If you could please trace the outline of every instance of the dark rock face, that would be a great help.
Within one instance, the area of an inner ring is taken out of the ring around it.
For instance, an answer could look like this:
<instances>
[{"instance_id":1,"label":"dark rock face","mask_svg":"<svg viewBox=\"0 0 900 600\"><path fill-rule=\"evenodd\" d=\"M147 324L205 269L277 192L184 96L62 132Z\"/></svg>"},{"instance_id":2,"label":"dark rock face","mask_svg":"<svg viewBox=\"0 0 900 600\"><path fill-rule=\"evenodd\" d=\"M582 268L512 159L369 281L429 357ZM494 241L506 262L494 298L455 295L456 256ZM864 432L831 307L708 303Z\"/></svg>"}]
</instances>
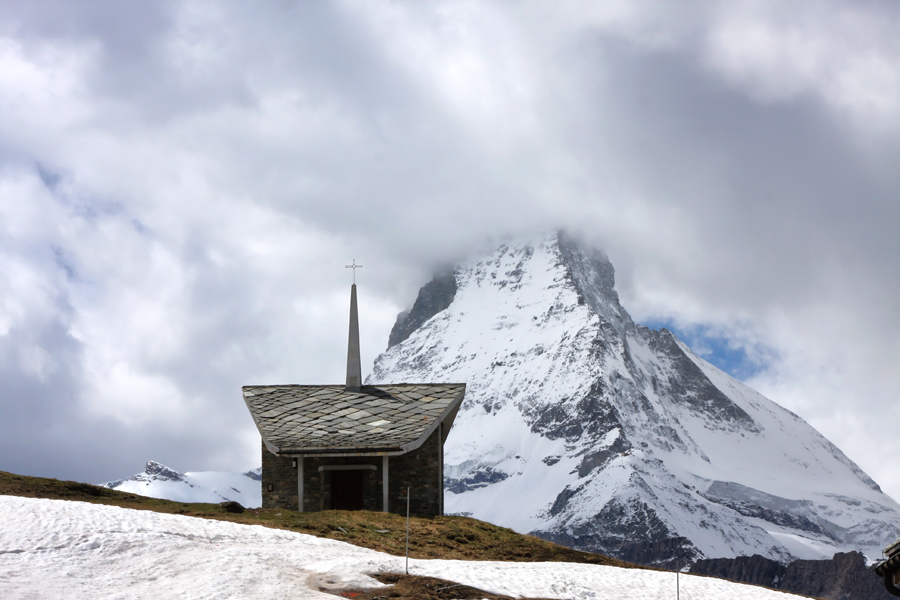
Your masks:
<instances>
[{"instance_id":1,"label":"dark rock face","mask_svg":"<svg viewBox=\"0 0 900 600\"><path fill-rule=\"evenodd\" d=\"M184 482L190 487L195 487L185 480L183 474L178 472L155 461L151 460L146 463L145 470L128 478L106 483L102 486L110 489L114 489L118 488L126 482L131 481L144 482L161 481Z\"/></svg>"},{"instance_id":2,"label":"dark rock face","mask_svg":"<svg viewBox=\"0 0 900 600\"><path fill-rule=\"evenodd\" d=\"M475 471L467 477L457 479L449 478L444 478L444 490L457 494L487 486L507 479L509 475L502 471L496 470L491 467L485 467Z\"/></svg>"},{"instance_id":3,"label":"dark rock face","mask_svg":"<svg viewBox=\"0 0 900 600\"><path fill-rule=\"evenodd\" d=\"M882 578L878 577L866 566L864 556L859 552L835 553L831 560L796 560L786 566L760 556L699 560L690 569L691 573L714 576L739 582L759 585L783 591L831 600L886 600L894 597L884 589Z\"/></svg>"},{"instance_id":4,"label":"dark rock face","mask_svg":"<svg viewBox=\"0 0 900 600\"><path fill-rule=\"evenodd\" d=\"M243 473L243 475L255 481L261 481L261 469L254 469Z\"/></svg>"},{"instance_id":5,"label":"dark rock face","mask_svg":"<svg viewBox=\"0 0 900 600\"><path fill-rule=\"evenodd\" d=\"M559 405L551 405L532 411L524 411L530 421L531 430L551 440L563 438L571 442L578 440L587 432L595 439L602 437L611 430L621 426L621 419L616 408L605 395L606 386L602 380L597 380L592 385L590 392L583 398L579 400L574 411Z\"/></svg>"},{"instance_id":6,"label":"dark rock face","mask_svg":"<svg viewBox=\"0 0 900 600\"><path fill-rule=\"evenodd\" d=\"M675 536L650 507L637 498L612 500L593 518L592 523L576 526L567 532L533 531L530 534L558 544L586 551L604 554L639 564L669 569L679 569L687 566L696 560L699 554L693 544L687 538ZM583 486L573 489L568 487L561 492L550 510L551 514L561 512L572 498L582 491Z\"/></svg>"},{"instance_id":7,"label":"dark rock face","mask_svg":"<svg viewBox=\"0 0 900 600\"><path fill-rule=\"evenodd\" d=\"M885 599L893 597L885 590L882 578L875 576L865 564L865 557L858 552L836 553L831 561L800 560L789 563L780 590L821 597L831 600L858 600Z\"/></svg>"},{"instance_id":8,"label":"dark rock face","mask_svg":"<svg viewBox=\"0 0 900 600\"><path fill-rule=\"evenodd\" d=\"M552 532L532 531L531 535L562 545L592 552L599 552L628 562L672 570L681 569L692 563L697 558L697 551L689 539L682 537L664 537L654 540L645 540L637 542L631 542L620 539L606 539L578 537Z\"/></svg>"},{"instance_id":9,"label":"dark rock face","mask_svg":"<svg viewBox=\"0 0 900 600\"><path fill-rule=\"evenodd\" d=\"M388 349L404 341L417 329L435 315L449 307L455 296L457 289L455 274L451 272L434 276L433 280L422 287L411 310L399 314L389 336Z\"/></svg>"},{"instance_id":10,"label":"dark rock face","mask_svg":"<svg viewBox=\"0 0 900 600\"><path fill-rule=\"evenodd\" d=\"M689 573L712 576L728 580L778 589L786 571L786 566L756 554L749 557L743 556L732 558L702 559L693 564Z\"/></svg>"},{"instance_id":11,"label":"dark rock face","mask_svg":"<svg viewBox=\"0 0 900 600\"><path fill-rule=\"evenodd\" d=\"M613 265L602 251L585 246L565 232L559 232L558 237L560 254L568 265L570 274L580 292L586 296L595 297L601 294L610 296L618 301L618 294L614 291L615 279L615 273Z\"/></svg>"},{"instance_id":12,"label":"dark rock face","mask_svg":"<svg viewBox=\"0 0 900 600\"><path fill-rule=\"evenodd\" d=\"M696 549L688 539L683 537L671 537L660 540L624 543L619 546L617 553L625 561L671 569L681 569L691 563L696 557Z\"/></svg>"},{"instance_id":13,"label":"dark rock face","mask_svg":"<svg viewBox=\"0 0 900 600\"><path fill-rule=\"evenodd\" d=\"M624 309L618 306L618 294L614 291L615 277L614 267L603 252L583 246L575 239L570 237L565 232L560 232L558 238L560 255L567 268L568 275L579 295L579 303L588 303L599 315L607 312L601 304L603 300L616 306L616 316L623 317Z\"/></svg>"},{"instance_id":14,"label":"dark rock face","mask_svg":"<svg viewBox=\"0 0 900 600\"><path fill-rule=\"evenodd\" d=\"M151 480L174 481L183 481L183 475L161 464L151 460L147 462L144 473L149 476Z\"/></svg>"},{"instance_id":15,"label":"dark rock face","mask_svg":"<svg viewBox=\"0 0 900 600\"><path fill-rule=\"evenodd\" d=\"M753 517L761 519L777 525L828 537L835 538L828 531L810 519L801 515L796 515L789 512L765 507L755 503L726 498L719 498L709 493L700 493L701 496L714 503L729 507L744 516Z\"/></svg>"},{"instance_id":16,"label":"dark rock face","mask_svg":"<svg viewBox=\"0 0 900 600\"><path fill-rule=\"evenodd\" d=\"M631 448L631 443L623 437L620 436L608 447L598 451L589 453L584 455L581 463L578 468L578 474L579 478L583 478L596 468L601 468L607 465L613 458L622 454Z\"/></svg>"},{"instance_id":17,"label":"dark rock face","mask_svg":"<svg viewBox=\"0 0 900 600\"><path fill-rule=\"evenodd\" d=\"M696 411L707 415L712 421L720 423L722 427L730 427L756 433L760 431L759 427L747 413L733 402L709 380L696 364L688 358L677 344L675 336L664 327L658 332L648 331L650 339L650 348L668 359L674 368L673 374L667 382L674 400L688 404Z\"/></svg>"}]
</instances>

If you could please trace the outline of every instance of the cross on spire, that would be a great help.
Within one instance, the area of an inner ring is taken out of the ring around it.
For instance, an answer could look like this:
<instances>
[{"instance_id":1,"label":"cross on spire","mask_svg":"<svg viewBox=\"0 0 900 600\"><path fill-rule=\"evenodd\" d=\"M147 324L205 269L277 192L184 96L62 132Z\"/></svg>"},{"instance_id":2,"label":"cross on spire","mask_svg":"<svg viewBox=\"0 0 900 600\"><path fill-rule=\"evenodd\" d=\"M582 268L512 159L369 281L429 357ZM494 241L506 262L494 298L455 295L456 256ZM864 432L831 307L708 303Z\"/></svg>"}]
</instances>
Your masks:
<instances>
[{"instance_id":1,"label":"cross on spire","mask_svg":"<svg viewBox=\"0 0 900 600\"><path fill-rule=\"evenodd\" d=\"M359 268L362 268L362 265L358 265L355 263L355 259L353 259L352 263L354 264L350 265L346 265L345 268L349 268L353 269L353 283L355 286L355 270Z\"/></svg>"}]
</instances>

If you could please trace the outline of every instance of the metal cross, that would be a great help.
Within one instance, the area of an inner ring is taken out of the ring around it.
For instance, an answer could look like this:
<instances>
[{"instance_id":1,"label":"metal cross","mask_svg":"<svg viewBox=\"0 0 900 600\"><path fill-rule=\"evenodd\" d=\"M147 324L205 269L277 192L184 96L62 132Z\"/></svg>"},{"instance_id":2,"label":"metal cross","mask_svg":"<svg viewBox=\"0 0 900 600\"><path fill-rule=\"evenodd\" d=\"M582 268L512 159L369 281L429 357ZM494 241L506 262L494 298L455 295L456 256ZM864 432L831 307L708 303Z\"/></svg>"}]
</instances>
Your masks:
<instances>
[{"instance_id":1,"label":"metal cross","mask_svg":"<svg viewBox=\"0 0 900 600\"><path fill-rule=\"evenodd\" d=\"M362 268L362 265L358 265L355 263L355 259L352 260L353 264L351 265L346 265L345 268L349 268L353 269L353 283L355 286L355 270L359 268Z\"/></svg>"}]
</instances>

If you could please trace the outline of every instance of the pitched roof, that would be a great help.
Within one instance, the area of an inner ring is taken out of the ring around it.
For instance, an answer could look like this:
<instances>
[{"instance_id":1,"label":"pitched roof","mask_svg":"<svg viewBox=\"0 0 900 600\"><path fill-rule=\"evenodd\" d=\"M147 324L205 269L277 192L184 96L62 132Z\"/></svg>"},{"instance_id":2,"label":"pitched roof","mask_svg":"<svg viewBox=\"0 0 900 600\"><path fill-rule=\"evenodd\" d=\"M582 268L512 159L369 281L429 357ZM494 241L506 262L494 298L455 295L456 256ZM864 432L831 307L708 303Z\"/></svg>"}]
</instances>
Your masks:
<instances>
[{"instance_id":1,"label":"pitched roof","mask_svg":"<svg viewBox=\"0 0 900 600\"><path fill-rule=\"evenodd\" d=\"M360 392L349 391L342 385L300 385L246 386L242 388L245 401L268 448L277 454L394 453L402 453L418 448L442 421L447 431L465 394L465 384L401 384L363 386Z\"/></svg>"}]
</instances>

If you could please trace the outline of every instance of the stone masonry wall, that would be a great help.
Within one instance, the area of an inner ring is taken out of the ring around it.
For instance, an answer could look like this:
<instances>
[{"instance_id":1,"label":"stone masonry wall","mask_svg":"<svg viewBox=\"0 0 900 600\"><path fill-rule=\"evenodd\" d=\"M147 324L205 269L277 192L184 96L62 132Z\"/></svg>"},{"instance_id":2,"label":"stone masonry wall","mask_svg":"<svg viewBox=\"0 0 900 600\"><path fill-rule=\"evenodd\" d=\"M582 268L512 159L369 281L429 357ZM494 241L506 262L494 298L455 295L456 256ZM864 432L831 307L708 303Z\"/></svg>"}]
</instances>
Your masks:
<instances>
[{"instance_id":1,"label":"stone masonry wall","mask_svg":"<svg viewBox=\"0 0 900 600\"><path fill-rule=\"evenodd\" d=\"M405 514L407 487L410 487L410 514L422 516L434 516L443 514L443 498L442 445L439 434L440 427L416 450L400 456L389 457L389 509L391 513Z\"/></svg>"},{"instance_id":2,"label":"stone masonry wall","mask_svg":"<svg viewBox=\"0 0 900 600\"><path fill-rule=\"evenodd\" d=\"M277 508L296 509L298 504L298 486L297 471L292 465L292 457L279 457L270 452L263 442L262 447L262 472L261 476L262 492L262 508Z\"/></svg>"},{"instance_id":3,"label":"stone masonry wall","mask_svg":"<svg viewBox=\"0 0 900 600\"><path fill-rule=\"evenodd\" d=\"M407 489L410 488L410 514L422 516L434 516L443 514L443 450L439 427L418 449L403 455L389 457L388 482L389 509L391 513L405 514ZM382 511L382 456L365 456L361 457L304 457L304 511L326 510L330 505L330 471L318 471L321 465L344 465L371 464L376 466L376 470L365 470L363 478L364 510ZM262 508L280 508L298 510L297 470L292 466L292 457L279 457L270 453L263 443L262 452Z\"/></svg>"}]
</instances>

